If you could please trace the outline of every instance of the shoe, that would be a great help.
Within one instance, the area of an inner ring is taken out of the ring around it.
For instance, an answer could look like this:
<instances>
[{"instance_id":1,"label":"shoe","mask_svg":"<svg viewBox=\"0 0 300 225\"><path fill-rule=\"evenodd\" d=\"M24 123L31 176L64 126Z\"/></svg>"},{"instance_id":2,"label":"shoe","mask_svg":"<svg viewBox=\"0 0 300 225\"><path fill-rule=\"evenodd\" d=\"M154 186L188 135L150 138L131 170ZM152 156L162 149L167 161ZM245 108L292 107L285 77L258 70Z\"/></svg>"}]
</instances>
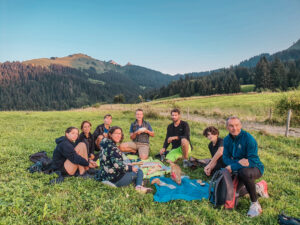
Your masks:
<instances>
[{"instance_id":1,"label":"shoe","mask_svg":"<svg viewBox=\"0 0 300 225\"><path fill-rule=\"evenodd\" d=\"M117 186L113 183L109 181L103 181L100 183L102 183L109 186L116 188Z\"/></svg>"},{"instance_id":2,"label":"shoe","mask_svg":"<svg viewBox=\"0 0 300 225\"><path fill-rule=\"evenodd\" d=\"M87 173L91 175L95 175L97 171L97 170L93 168L89 168L91 169L87 170Z\"/></svg>"},{"instance_id":3,"label":"shoe","mask_svg":"<svg viewBox=\"0 0 300 225\"><path fill-rule=\"evenodd\" d=\"M143 194L151 193L153 190L152 188L149 188L141 186L136 186L135 190L140 193Z\"/></svg>"},{"instance_id":4,"label":"shoe","mask_svg":"<svg viewBox=\"0 0 300 225\"><path fill-rule=\"evenodd\" d=\"M53 184L58 184L63 182L64 181L64 177L63 176L59 176L58 178L53 179L48 183Z\"/></svg>"},{"instance_id":5,"label":"shoe","mask_svg":"<svg viewBox=\"0 0 300 225\"><path fill-rule=\"evenodd\" d=\"M259 196L265 198L269 198L267 183L267 182L263 180L257 183L256 184L256 191Z\"/></svg>"},{"instance_id":6,"label":"shoe","mask_svg":"<svg viewBox=\"0 0 300 225\"><path fill-rule=\"evenodd\" d=\"M257 200L256 202L252 202L251 204L248 212L247 215L248 216L252 218L258 216L262 213L262 209L261 206Z\"/></svg>"},{"instance_id":7,"label":"shoe","mask_svg":"<svg viewBox=\"0 0 300 225\"><path fill-rule=\"evenodd\" d=\"M79 175L78 176L79 178L88 179L93 179L94 177L94 175L91 175L87 172L83 173L85 174Z\"/></svg>"},{"instance_id":8,"label":"shoe","mask_svg":"<svg viewBox=\"0 0 300 225\"><path fill-rule=\"evenodd\" d=\"M190 164L188 160L184 159L183 162L183 168L187 168L190 167Z\"/></svg>"}]
</instances>

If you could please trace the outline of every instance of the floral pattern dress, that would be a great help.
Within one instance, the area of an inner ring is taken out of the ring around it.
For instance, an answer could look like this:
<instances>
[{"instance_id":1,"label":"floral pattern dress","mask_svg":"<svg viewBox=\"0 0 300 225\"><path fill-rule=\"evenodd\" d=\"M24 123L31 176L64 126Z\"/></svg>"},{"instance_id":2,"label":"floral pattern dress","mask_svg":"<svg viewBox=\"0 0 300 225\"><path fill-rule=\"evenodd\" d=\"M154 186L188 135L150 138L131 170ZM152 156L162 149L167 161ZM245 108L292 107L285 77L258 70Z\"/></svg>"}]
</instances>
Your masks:
<instances>
[{"instance_id":1,"label":"floral pattern dress","mask_svg":"<svg viewBox=\"0 0 300 225\"><path fill-rule=\"evenodd\" d=\"M96 174L95 179L99 181L105 181L116 182L123 177L126 172L131 172L132 170L132 166L125 163L123 158L123 154L112 140L107 138L105 138L101 141L100 145L100 149L101 149L99 158L100 162L100 169Z\"/></svg>"}]
</instances>

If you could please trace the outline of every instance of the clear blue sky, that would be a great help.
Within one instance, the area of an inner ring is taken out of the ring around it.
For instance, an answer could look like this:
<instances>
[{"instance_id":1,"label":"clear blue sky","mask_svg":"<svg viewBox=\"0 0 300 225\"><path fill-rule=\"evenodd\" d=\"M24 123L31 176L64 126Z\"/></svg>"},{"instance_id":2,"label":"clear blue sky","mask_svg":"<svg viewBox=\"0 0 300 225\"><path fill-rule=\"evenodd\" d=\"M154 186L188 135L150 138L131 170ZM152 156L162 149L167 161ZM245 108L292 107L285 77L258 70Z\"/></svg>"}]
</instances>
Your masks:
<instances>
[{"instance_id":1,"label":"clear blue sky","mask_svg":"<svg viewBox=\"0 0 300 225\"><path fill-rule=\"evenodd\" d=\"M287 48L300 38L300 0L248 0L204 1L190 0L109 0L102 1L87 0L0 0L0 62L9 61L21 61L36 58L56 56L60 57L75 53L83 53L98 59L107 61L112 59L123 65L129 62L171 74L204 71L237 64L245 59L264 52L273 53Z\"/></svg>"}]
</instances>

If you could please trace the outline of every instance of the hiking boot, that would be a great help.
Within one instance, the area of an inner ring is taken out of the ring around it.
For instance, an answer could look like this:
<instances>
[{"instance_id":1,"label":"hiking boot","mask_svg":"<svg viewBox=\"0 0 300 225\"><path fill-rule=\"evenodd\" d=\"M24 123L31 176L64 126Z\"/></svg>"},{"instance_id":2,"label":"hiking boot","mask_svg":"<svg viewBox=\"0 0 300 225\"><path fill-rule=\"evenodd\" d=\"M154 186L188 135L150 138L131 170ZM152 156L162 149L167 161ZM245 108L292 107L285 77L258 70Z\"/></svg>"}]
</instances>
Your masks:
<instances>
[{"instance_id":1,"label":"hiking boot","mask_svg":"<svg viewBox=\"0 0 300 225\"><path fill-rule=\"evenodd\" d=\"M248 212L247 215L248 216L252 218L258 216L262 213L262 209L261 206L258 201L254 202L251 202L251 204Z\"/></svg>"},{"instance_id":2,"label":"hiking boot","mask_svg":"<svg viewBox=\"0 0 300 225\"><path fill-rule=\"evenodd\" d=\"M263 180L257 183L256 184L256 191L259 196L263 198L269 198L267 183L267 182Z\"/></svg>"},{"instance_id":3,"label":"hiking boot","mask_svg":"<svg viewBox=\"0 0 300 225\"><path fill-rule=\"evenodd\" d=\"M141 186L136 186L135 190L140 193L143 194L151 193L153 190L152 188L149 188Z\"/></svg>"}]
</instances>

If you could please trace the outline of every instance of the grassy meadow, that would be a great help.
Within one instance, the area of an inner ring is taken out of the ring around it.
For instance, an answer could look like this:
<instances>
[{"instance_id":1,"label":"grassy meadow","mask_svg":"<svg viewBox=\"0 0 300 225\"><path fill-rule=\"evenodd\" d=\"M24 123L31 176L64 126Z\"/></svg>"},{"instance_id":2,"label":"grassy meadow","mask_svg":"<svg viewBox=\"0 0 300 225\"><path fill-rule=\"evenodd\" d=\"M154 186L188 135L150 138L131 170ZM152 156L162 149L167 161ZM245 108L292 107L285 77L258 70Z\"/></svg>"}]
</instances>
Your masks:
<instances>
[{"instance_id":1,"label":"grassy meadow","mask_svg":"<svg viewBox=\"0 0 300 225\"><path fill-rule=\"evenodd\" d=\"M264 92L262 93L248 93L238 94L224 95L202 96L197 96L185 98L173 98L159 99L153 102L145 103L145 106L158 111L162 111L169 112L170 109L176 107L181 108L182 111L186 113L189 109L190 114L205 116L222 118L226 118L232 115L238 116L243 120L261 122L268 120L270 113L270 109L272 109L272 118L279 122L285 121L285 117L284 119L274 116L274 102L282 96L282 93L278 92Z\"/></svg>"},{"instance_id":2,"label":"grassy meadow","mask_svg":"<svg viewBox=\"0 0 300 225\"><path fill-rule=\"evenodd\" d=\"M44 150L52 157L52 153L55 147L55 138L63 135L66 128L70 126L79 126L83 120L90 120L93 125L92 130L103 121L103 115L109 112L113 117L113 125L118 125L123 128L125 135L125 141L129 140L129 127L134 118L134 112L130 111L134 106L124 106L124 110L88 110L41 112L0 112L1 125L0 130L1 149L0 162L0 224L276 224L278 214L282 211L291 216L300 217L300 140L295 138L286 138L278 136L272 136L251 132L257 140L259 147L259 154L265 166L265 173L263 177L269 184L270 199L259 199L263 209L263 213L260 217L251 219L246 216L249 205L249 198L245 197L241 200L237 209L233 211L227 211L223 209L214 209L208 200L198 201L189 201L178 200L165 203L154 203L152 194L144 195L136 193L133 186L121 188L111 188L93 180L85 180L78 178L67 178L62 184L52 185L47 184L57 175L31 174L25 170L32 164L29 160L29 154ZM191 129L191 138L194 148L191 156L198 157L209 157L208 142L201 134L206 125L189 121ZM171 122L166 118L153 118L146 118L151 124L155 132L155 137L151 139L151 156L157 154L162 145L166 131L166 126ZM198 109L210 109L210 100L223 111L217 96L210 98L203 98L199 104L192 99L188 101L175 101L183 107L188 106ZM234 99L231 104L246 113L250 110L253 115L258 96L253 94L248 97L253 100L247 106L248 110L237 107L240 95L224 97L223 101L228 107L230 99ZM208 181L202 169L192 171L187 169L183 171L192 178L199 178ZM271 94L261 101L261 105L267 105L272 99L273 95ZM153 102L146 107L162 107L167 105ZM221 132L223 138L227 133L224 127L219 127ZM244 107L247 103L243 102Z\"/></svg>"}]
</instances>

